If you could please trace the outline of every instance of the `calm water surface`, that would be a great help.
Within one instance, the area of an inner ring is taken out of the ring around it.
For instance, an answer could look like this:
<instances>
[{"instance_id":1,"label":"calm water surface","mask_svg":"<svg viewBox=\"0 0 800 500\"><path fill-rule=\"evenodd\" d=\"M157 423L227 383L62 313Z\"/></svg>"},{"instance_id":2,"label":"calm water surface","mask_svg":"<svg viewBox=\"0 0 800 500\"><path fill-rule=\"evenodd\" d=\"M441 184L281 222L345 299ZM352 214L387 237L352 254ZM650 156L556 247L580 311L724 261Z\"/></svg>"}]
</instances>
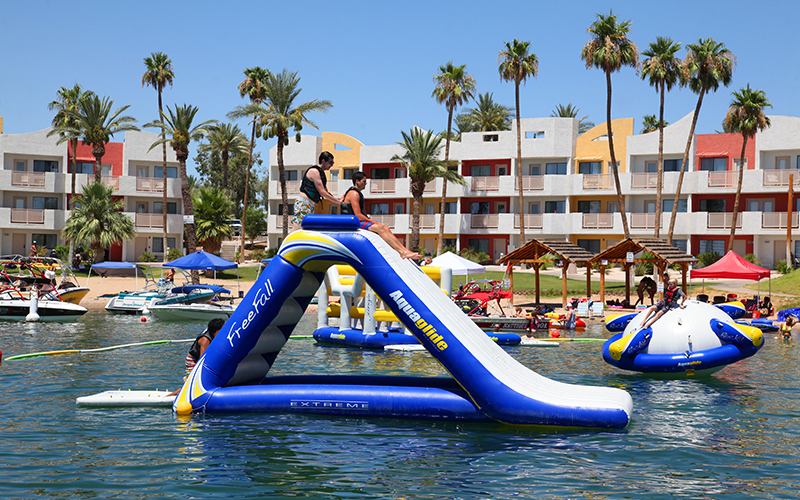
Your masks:
<instances>
[{"instance_id":1,"label":"calm water surface","mask_svg":"<svg viewBox=\"0 0 800 500\"><path fill-rule=\"evenodd\" d=\"M797 376L800 346L777 342L772 334L759 354L702 380L662 381L627 374L602 362L599 342L564 342L557 348L505 348L517 360L542 374L564 382L620 387L630 392L634 402L633 422L623 431L563 431L494 425L287 415L215 415L180 419L167 408L93 409L76 407L74 398L110 389L175 389L180 384L187 343L128 348L96 354L73 354L5 362L0 369L0 498L353 498L408 499L431 498L487 499L526 498L549 499L797 498L800 494L800 406ZM133 342L194 337L203 326L164 323L92 312L75 325L0 323L0 346L5 356L66 348L86 349ZM273 367L273 374L349 373L442 376L446 373L425 353L391 353L318 346L312 339L290 340ZM316 315L306 315L296 333L312 333ZM593 324L581 337L607 337L601 326Z\"/></svg>"}]
</instances>

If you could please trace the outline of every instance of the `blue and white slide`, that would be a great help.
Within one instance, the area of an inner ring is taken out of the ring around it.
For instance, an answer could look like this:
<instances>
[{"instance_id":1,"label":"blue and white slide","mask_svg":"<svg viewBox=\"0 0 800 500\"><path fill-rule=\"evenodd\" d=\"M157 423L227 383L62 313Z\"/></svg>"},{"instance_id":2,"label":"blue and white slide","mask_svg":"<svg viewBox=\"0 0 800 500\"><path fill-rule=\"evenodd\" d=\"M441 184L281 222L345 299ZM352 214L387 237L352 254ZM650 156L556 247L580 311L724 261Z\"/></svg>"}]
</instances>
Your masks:
<instances>
[{"instance_id":1,"label":"blue and white slide","mask_svg":"<svg viewBox=\"0 0 800 500\"><path fill-rule=\"evenodd\" d=\"M534 372L511 357L465 315L414 262L403 259L376 234L359 229L358 219L352 216L309 216L303 220L303 230L291 233L194 368L172 406L178 414L239 412L304 413L364 417L379 417L501 422L506 424L590 428L624 428L629 422L632 411L632 397L622 389L574 385L551 380ZM452 378L345 376L338 374L296 377L267 377L269 370L317 290L326 270L335 263L352 265Z\"/></svg>"}]
</instances>

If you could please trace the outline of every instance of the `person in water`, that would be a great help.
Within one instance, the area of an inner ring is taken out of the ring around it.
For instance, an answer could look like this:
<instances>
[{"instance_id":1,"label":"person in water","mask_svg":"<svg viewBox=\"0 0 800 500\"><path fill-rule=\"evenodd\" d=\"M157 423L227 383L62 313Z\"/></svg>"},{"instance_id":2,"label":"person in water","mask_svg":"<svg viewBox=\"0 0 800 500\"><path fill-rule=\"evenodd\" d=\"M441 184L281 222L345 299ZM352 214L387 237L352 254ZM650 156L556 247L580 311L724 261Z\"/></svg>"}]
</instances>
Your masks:
<instances>
[{"instance_id":1,"label":"person in water","mask_svg":"<svg viewBox=\"0 0 800 500\"><path fill-rule=\"evenodd\" d=\"M688 297L678 288L677 284L674 280L669 282L664 292L664 298L660 301L649 308L640 326L643 329L650 328L655 321L656 321L668 311L677 307L684 308L684 304ZM682 298L680 305L677 301ZM650 318L651 314L654 317Z\"/></svg>"},{"instance_id":2,"label":"person in water","mask_svg":"<svg viewBox=\"0 0 800 500\"><path fill-rule=\"evenodd\" d=\"M206 328L195 340L192 344L185 358L185 371L184 382L193 369L197 362L203 355L208 347L214 339L225 323L225 319L216 318L209 321ZM181 390L178 389L167 396L177 395Z\"/></svg>"},{"instance_id":3,"label":"person in water","mask_svg":"<svg viewBox=\"0 0 800 500\"><path fill-rule=\"evenodd\" d=\"M419 254L408 249L398 240L387 226L373 221L365 213L364 197L362 191L366 187L367 179L365 174L359 171L353 174L352 180L353 184L345 193L341 207L341 211L342 215L355 215L361 222L361 229L368 230L377 234L382 238L405 259L412 259L416 260L422 258Z\"/></svg>"},{"instance_id":4,"label":"person in water","mask_svg":"<svg viewBox=\"0 0 800 500\"><path fill-rule=\"evenodd\" d=\"M292 219L292 231L300 230L302 221L306 216L314 211L315 204L320 202L324 198L338 205L341 205L341 200L334 197L327 188L327 178L325 172L331 168L334 164L334 157L330 152L324 151L319 155L319 164L309 167L305 172L301 181L300 192L294 203L294 216Z\"/></svg>"},{"instance_id":5,"label":"person in water","mask_svg":"<svg viewBox=\"0 0 800 500\"><path fill-rule=\"evenodd\" d=\"M788 316L785 322L781 325L779 329L780 333L780 337L785 341L788 341L792 339L792 330L795 324L797 323L797 319L793 316Z\"/></svg>"}]
</instances>

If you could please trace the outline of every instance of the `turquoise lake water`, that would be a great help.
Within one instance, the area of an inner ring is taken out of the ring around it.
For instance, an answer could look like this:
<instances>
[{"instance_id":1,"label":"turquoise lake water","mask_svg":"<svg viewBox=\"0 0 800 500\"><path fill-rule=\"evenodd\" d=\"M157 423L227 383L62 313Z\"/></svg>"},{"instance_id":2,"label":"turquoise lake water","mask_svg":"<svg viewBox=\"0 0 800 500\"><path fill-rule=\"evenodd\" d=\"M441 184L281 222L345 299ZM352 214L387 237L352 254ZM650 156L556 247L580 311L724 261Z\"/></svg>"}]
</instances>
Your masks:
<instances>
[{"instance_id":1,"label":"turquoise lake water","mask_svg":"<svg viewBox=\"0 0 800 500\"><path fill-rule=\"evenodd\" d=\"M800 345L785 344L767 333L766 345L757 355L701 380L663 381L628 374L602 362L599 342L564 342L557 348L508 347L503 349L531 369L561 382L620 387L630 392L635 406L631 424L623 431L563 431L496 425L292 415L212 415L180 419L167 408L80 408L74 398L110 389L175 389L181 384L183 359L189 344L170 344L130 348L95 354L72 354L4 362L0 370L2 402L0 409L0 499L56 498L156 498L483 499L675 499L797 498L800 494L800 394L797 380ZM194 338L203 325L184 325L90 312L76 324L0 324L0 346L5 356L68 348L88 349L149 340ZM393 353L320 346L310 339L289 340L270 374L367 374L445 376L444 372L426 352ZM311 333L317 316L306 314L296 333ZM592 325L577 336L610 337L600 325Z\"/></svg>"}]
</instances>

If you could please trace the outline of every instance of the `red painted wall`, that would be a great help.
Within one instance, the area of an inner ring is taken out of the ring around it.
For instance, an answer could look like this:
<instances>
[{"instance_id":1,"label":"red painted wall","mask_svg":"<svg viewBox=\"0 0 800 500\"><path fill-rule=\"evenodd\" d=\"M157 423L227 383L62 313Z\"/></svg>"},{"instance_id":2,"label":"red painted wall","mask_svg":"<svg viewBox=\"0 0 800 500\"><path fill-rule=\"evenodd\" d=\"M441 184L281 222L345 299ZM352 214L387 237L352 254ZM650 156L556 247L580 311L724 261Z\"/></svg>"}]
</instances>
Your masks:
<instances>
[{"instance_id":1,"label":"red painted wall","mask_svg":"<svg viewBox=\"0 0 800 500\"><path fill-rule=\"evenodd\" d=\"M695 159L695 170L700 172L700 163L702 158L708 158L725 157L728 159L727 164L727 170L733 170L733 158L741 158L742 141L743 139L741 134L702 134L697 136L697 155ZM751 138L747 142L745 153L748 171L755 168L755 139Z\"/></svg>"},{"instance_id":2,"label":"red painted wall","mask_svg":"<svg viewBox=\"0 0 800 500\"><path fill-rule=\"evenodd\" d=\"M123 175L123 143L110 142L105 145L105 153L102 159L102 164L112 166L112 175L117 176ZM77 161L95 163L95 158L92 153L92 147L85 145L79 140L77 150ZM71 174L72 164L72 151L67 143L68 153L68 165L65 171Z\"/></svg>"},{"instance_id":3,"label":"red painted wall","mask_svg":"<svg viewBox=\"0 0 800 500\"><path fill-rule=\"evenodd\" d=\"M497 176L497 166L506 166L506 175L510 175L510 159L484 159L482 160L463 160L461 166L461 175L465 177L470 176L470 167L473 165L491 165L490 174L492 176Z\"/></svg>"}]
</instances>

